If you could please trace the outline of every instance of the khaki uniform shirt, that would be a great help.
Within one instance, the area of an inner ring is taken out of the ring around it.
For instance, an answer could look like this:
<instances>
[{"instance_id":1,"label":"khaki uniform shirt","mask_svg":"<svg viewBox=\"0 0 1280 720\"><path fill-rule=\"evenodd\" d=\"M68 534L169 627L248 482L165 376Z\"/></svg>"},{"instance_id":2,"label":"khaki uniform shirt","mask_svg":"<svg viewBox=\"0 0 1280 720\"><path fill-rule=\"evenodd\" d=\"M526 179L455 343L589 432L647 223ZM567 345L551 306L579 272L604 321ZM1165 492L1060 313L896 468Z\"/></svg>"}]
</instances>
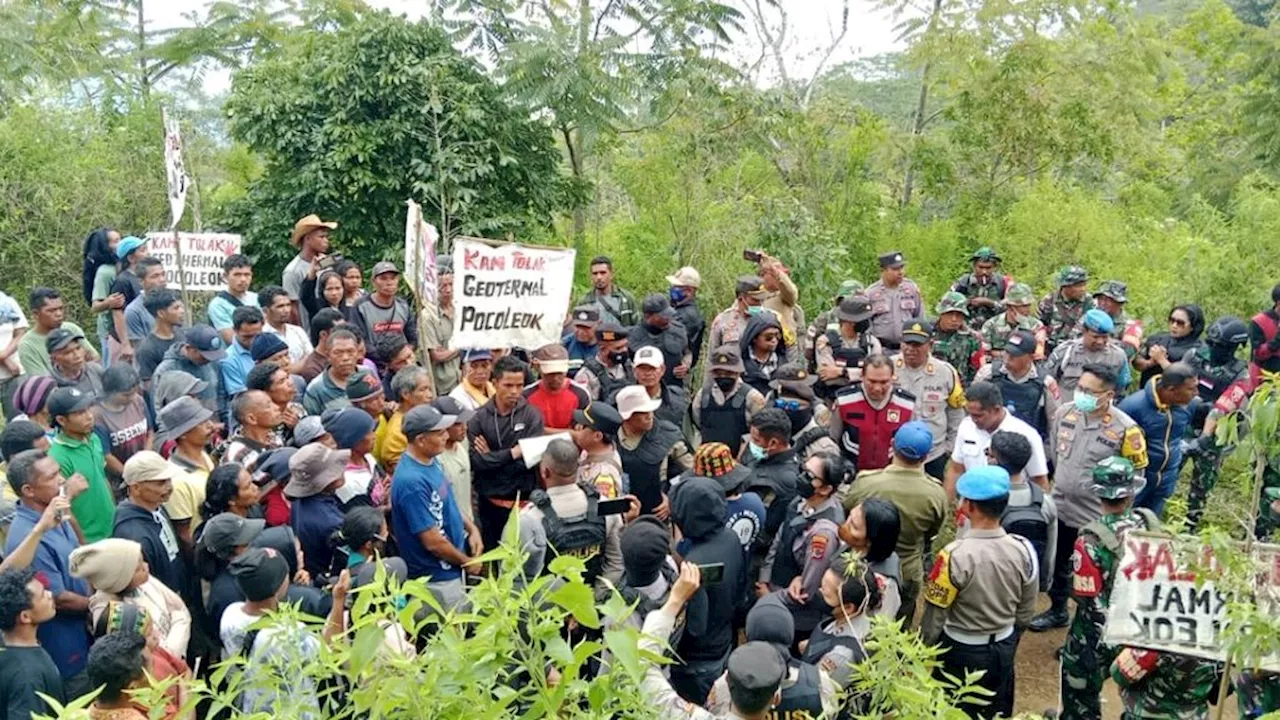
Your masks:
<instances>
[{"instance_id":1,"label":"khaki uniform shirt","mask_svg":"<svg viewBox=\"0 0 1280 720\"><path fill-rule=\"evenodd\" d=\"M1113 406L1099 417L1091 418L1071 405L1066 405L1058 410L1051 423L1049 439L1051 454L1055 464L1054 482L1051 495L1056 503L1060 520L1069 527L1078 529L1102 515L1101 502L1092 488L1092 471L1101 460L1114 456L1124 457L1132 462L1136 470L1141 471L1148 465L1146 442L1140 427L1124 412Z\"/></svg>"},{"instance_id":2,"label":"khaki uniform shirt","mask_svg":"<svg viewBox=\"0 0 1280 720\"><path fill-rule=\"evenodd\" d=\"M1027 626L1034 615L1039 583L1039 568L1034 546L1024 538L1007 534L1002 528L971 530L964 539L951 542L938 553L923 593L926 601L921 633L926 643L935 644L945 627L972 634L996 634L1015 626Z\"/></svg>"},{"instance_id":3,"label":"khaki uniform shirt","mask_svg":"<svg viewBox=\"0 0 1280 720\"><path fill-rule=\"evenodd\" d=\"M949 453L954 446L955 437L961 421L966 417L963 384L955 368L945 361L930 357L920 369L907 367L901 355L894 357L896 372L895 383L897 387L912 394L916 400L915 418L928 424L933 434L933 446L925 461L930 461Z\"/></svg>"},{"instance_id":4,"label":"khaki uniform shirt","mask_svg":"<svg viewBox=\"0 0 1280 720\"><path fill-rule=\"evenodd\" d=\"M448 349L453 330L453 320L443 309L429 306L422 311L423 327L424 333L421 340L424 352L435 349ZM460 355L442 363L431 361L430 365L435 385L435 396L440 397L448 394L458 385L461 374L461 362Z\"/></svg>"},{"instance_id":5,"label":"khaki uniform shirt","mask_svg":"<svg viewBox=\"0 0 1280 720\"><path fill-rule=\"evenodd\" d=\"M584 454L580 464L577 478L580 483L585 482L595 486L600 493L602 499L614 499L626 494L627 490L622 483L622 462L615 448L610 447L607 451L594 455Z\"/></svg>"},{"instance_id":6,"label":"khaki uniform shirt","mask_svg":"<svg viewBox=\"0 0 1280 720\"><path fill-rule=\"evenodd\" d=\"M884 344L894 348L900 346L904 321L910 318L924 318L924 304L919 288L913 281L904 278L896 288L887 288L882 281L877 281L867 288L866 294L872 303L873 315L870 332Z\"/></svg>"},{"instance_id":7,"label":"khaki uniform shirt","mask_svg":"<svg viewBox=\"0 0 1280 720\"><path fill-rule=\"evenodd\" d=\"M1086 365L1091 364L1099 364L1112 369L1119 379L1117 389L1120 394L1129 383L1128 358L1119 343L1111 339L1102 351L1089 351L1085 349L1083 338L1077 338L1063 343L1054 349L1044 367L1045 374L1054 378L1063 393L1073 394Z\"/></svg>"},{"instance_id":8,"label":"khaki uniform shirt","mask_svg":"<svg viewBox=\"0 0 1280 720\"><path fill-rule=\"evenodd\" d=\"M587 390L592 400L604 401L608 399L601 397L601 382L590 369L583 367L574 378L573 382ZM606 366L606 370L611 378L620 380L626 377L626 368L622 365L617 365L610 367Z\"/></svg>"}]
</instances>

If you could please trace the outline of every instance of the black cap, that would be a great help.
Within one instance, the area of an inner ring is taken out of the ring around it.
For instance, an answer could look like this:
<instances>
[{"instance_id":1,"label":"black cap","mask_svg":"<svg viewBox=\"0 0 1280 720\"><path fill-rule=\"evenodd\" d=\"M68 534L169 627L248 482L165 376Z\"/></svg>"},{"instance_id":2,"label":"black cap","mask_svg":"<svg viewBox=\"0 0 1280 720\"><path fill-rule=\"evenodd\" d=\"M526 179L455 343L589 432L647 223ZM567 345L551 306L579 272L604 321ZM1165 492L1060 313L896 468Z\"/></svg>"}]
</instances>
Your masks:
<instances>
[{"instance_id":1,"label":"black cap","mask_svg":"<svg viewBox=\"0 0 1280 720\"><path fill-rule=\"evenodd\" d=\"M593 327L599 322L600 318L599 309L593 305L584 305L575 308L573 312L573 324L583 326Z\"/></svg>"},{"instance_id":2,"label":"black cap","mask_svg":"<svg viewBox=\"0 0 1280 720\"><path fill-rule=\"evenodd\" d=\"M646 315L655 314L663 315L670 317L674 312L671 307L668 295L654 294L647 295L642 304L642 313Z\"/></svg>"},{"instance_id":3,"label":"black cap","mask_svg":"<svg viewBox=\"0 0 1280 720\"><path fill-rule=\"evenodd\" d=\"M50 332L46 339L46 349L48 353L53 353L63 349L75 341L80 340L85 340L83 334L74 331L65 327L60 327Z\"/></svg>"},{"instance_id":4,"label":"black cap","mask_svg":"<svg viewBox=\"0 0 1280 720\"><path fill-rule=\"evenodd\" d=\"M1014 331L1006 341L1004 349L1007 355L1016 356L1023 356L1034 353L1036 350L1037 342L1034 334L1026 330L1019 329Z\"/></svg>"},{"instance_id":5,"label":"black cap","mask_svg":"<svg viewBox=\"0 0 1280 720\"><path fill-rule=\"evenodd\" d=\"M604 322L596 328L595 334L598 341L606 342L610 342L627 338L627 332L622 326L615 322Z\"/></svg>"},{"instance_id":6,"label":"black cap","mask_svg":"<svg viewBox=\"0 0 1280 720\"><path fill-rule=\"evenodd\" d=\"M248 546L265 528L265 520L245 518L227 511L207 520L202 531L200 542L207 550L217 557L228 560L236 546Z\"/></svg>"},{"instance_id":7,"label":"black cap","mask_svg":"<svg viewBox=\"0 0 1280 720\"><path fill-rule=\"evenodd\" d=\"M930 341L932 337L934 329L933 323L926 319L910 319L904 322L902 333L902 342L906 343L910 342L925 343Z\"/></svg>"},{"instance_id":8,"label":"black cap","mask_svg":"<svg viewBox=\"0 0 1280 720\"><path fill-rule=\"evenodd\" d=\"M441 412L443 416L453 416L457 418L455 422L464 424L467 423L474 414L474 411L464 406L456 399L446 395L438 398L432 401L431 405Z\"/></svg>"},{"instance_id":9,"label":"black cap","mask_svg":"<svg viewBox=\"0 0 1280 720\"><path fill-rule=\"evenodd\" d=\"M800 364L788 363L777 368L772 375L770 383L771 387L785 391L790 394L812 401L814 397L813 386L818 379L816 375L807 372Z\"/></svg>"},{"instance_id":10,"label":"black cap","mask_svg":"<svg viewBox=\"0 0 1280 720\"><path fill-rule=\"evenodd\" d=\"M216 330L207 324L195 324L186 330L182 338L183 343L197 350L206 360L213 361L221 360L226 354L225 345Z\"/></svg>"},{"instance_id":11,"label":"black cap","mask_svg":"<svg viewBox=\"0 0 1280 720\"><path fill-rule=\"evenodd\" d=\"M60 387L53 391L48 400L46 406L51 418L69 415L83 410L92 406L97 398L91 393L86 393L74 387Z\"/></svg>"},{"instance_id":12,"label":"black cap","mask_svg":"<svg viewBox=\"0 0 1280 720\"><path fill-rule=\"evenodd\" d=\"M730 687L755 695L772 694L778 690L787 672L787 666L777 649L769 643L761 641L750 641L734 650L729 657L727 667L728 680Z\"/></svg>"},{"instance_id":13,"label":"black cap","mask_svg":"<svg viewBox=\"0 0 1280 720\"><path fill-rule=\"evenodd\" d=\"M430 405L422 405L415 407L406 414L402 422L402 431L407 439L411 441L419 435L431 431L446 429L454 424L457 418L453 416L447 416L443 414L436 408Z\"/></svg>"},{"instance_id":14,"label":"black cap","mask_svg":"<svg viewBox=\"0 0 1280 720\"><path fill-rule=\"evenodd\" d=\"M904 254L899 251L892 251L879 255L879 264L881 268L896 268L903 267L906 263Z\"/></svg>"},{"instance_id":15,"label":"black cap","mask_svg":"<svg viewBox=\"0 0 1280 720\"><path fill-rule=\"evenodd\" d=\"M629 586L640 587L653 583L657 579L670 551L670 532L664 524L654 516L646 515L638 518L623 529L621 540L621 549L625 571Z\"/></svg>"},{"instance_id":16,"label":"black cap","mask_svg":"<svg viewBox=\"0 0 1280 720\"><path fill-rule=\"evenodd\" d=\"M279 552L272 548L251 548L230 562L229 569L245 597L251 601L261 601L273 596L289 576L289 563Z\"/></svg>"},{"instance_id":17,"label":"black cap","mask_svg":"<svg viewBox=\"0 0 1280 720\"><path fill-rule=\"evenodd\" d=\"M291 473L289 463L292 456L297 452L297 448L291 447L282 447L265 451L257 457L255 470L254 481L259 485L264 485L272 481L284 483L288 481Z\"/></svg>"},{"instance_id":18,"label":"black cap","mask_svg":"<svg viewBox=\"0 0 1280 720\"><path fill-rule=\"evenodd\" d=\"M623 422L621 415L614 407L602 402L594 401L587 408L575 410L573 414L573 422L601 432L610 436L616 435Z\"/></svg>"}]
</instances>

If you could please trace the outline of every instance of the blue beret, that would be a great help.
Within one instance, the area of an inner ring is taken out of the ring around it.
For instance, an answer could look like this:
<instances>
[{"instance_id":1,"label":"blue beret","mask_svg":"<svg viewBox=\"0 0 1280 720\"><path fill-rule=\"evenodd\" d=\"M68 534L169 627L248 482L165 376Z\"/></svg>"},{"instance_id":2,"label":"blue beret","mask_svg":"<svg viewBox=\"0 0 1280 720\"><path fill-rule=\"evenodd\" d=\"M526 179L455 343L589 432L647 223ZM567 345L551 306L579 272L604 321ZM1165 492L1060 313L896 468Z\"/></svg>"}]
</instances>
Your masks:
<instances>
[{"instance_id":1,"label":"blue beret","mask_svg":"<svg viewBox=\"0 0 1280 720\"><path fill-rule=\"evenodd\" d=\"M1115 327L1113 319L1105 311L1095 308L1087 312L1084 317L1084 326L1088 329L1096 332L1109 334L1113 332Z\"/></svg>"},{"instance_id":2,"label":"blue beret","mask_svg":"<svg viewBox=\"0 0 1280 720\"><path fill-rule=\"evenodd\" d=\"M960 497L971 500L982 501L1007 496L1010 492L1010 477L1007 471L997 466L985 466L966 471L959 479L956 488L957 493Z\"/></svg>"}]
</instances>

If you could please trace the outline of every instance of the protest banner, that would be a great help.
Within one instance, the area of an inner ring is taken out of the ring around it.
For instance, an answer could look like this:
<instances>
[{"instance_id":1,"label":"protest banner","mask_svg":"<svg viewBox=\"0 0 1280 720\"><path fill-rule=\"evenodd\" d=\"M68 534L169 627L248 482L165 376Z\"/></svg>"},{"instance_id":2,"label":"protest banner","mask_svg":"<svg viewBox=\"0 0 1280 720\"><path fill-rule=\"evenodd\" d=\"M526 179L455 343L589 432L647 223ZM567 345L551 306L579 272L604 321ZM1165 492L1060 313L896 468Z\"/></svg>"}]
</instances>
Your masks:
<instances>
[{"instance_id":1,"label":"protest banner","mask_svg":"<svg viewBox=\"0 0 1280 720\"><path fill-rule=\"evenodd\" d=\"M165 268L167 284L171 287L185 286L185 290L213 292L226 289L221 265L227 256L241 252L242 240L240 235L217 233L165 233L147 233L148 254L160 260ZM175 238L182 244L178 248Z\"/></svg>"},{"instance_id":2,"label":"protest banner","mask_svg":"<svg viewBox=\"0 0 1280 720\"><path fill-rule=\"evenodd\" d=\"M570 301L575 255L572 249L530 247L512 243L499 243L471 238L457 238L453 250L453 331L450 348L502 348L516 346L532 350L559 341Z\"/></svg>"},{"instance_id":3,"label":"protest banner","mask_svg":"<svg viewBox=\"0 0 1280 720\"><path fill-rule=\"evenodd\" d=\"M176 228L184 213L186 194L189 180L185 171L182 153L182 144L177 120L169 115L167 110L162 109L162 118L165 131L164 152L168 190L168 197L172 216L171 228Z\"/></svg>"},{"instance_id":4,"label":"protest banner","mask_svg":"<svg viewBox=\"0 0 1280 720\"><path fill-rule=\"evenodd\" d=\"M1221 635L1226 619L1226 606L1231 600L1214 582L1218 567L1210 549L1196 540L1134 530L1126 535L1121 560L1116 570L1104 632L1104 642L1111 647L1134 646L1218 660L1226 660L1226 651ZM1254 544L1252 549L1255 565L1259 570L1253 589L1253 600L1261 607L1277 607L1277 593L1280 589L1280 545ZM1280 670L1280 656L1271 656L1260 664L1268 670Z\"/></svg>"},{"instance_id":5,"label":"protest banner","mask_svg":"<svg viewBox=\"0 0 1280 720\"><path fill-rule=\"evenodd\" d=\"M438 302L438 279L436 258L438 235L436 228L424 221L420 204L408 199L405 232L405 246L404 255L405 279L411 290L423 306L434 305Z\"/></svg>"}]
</instances>

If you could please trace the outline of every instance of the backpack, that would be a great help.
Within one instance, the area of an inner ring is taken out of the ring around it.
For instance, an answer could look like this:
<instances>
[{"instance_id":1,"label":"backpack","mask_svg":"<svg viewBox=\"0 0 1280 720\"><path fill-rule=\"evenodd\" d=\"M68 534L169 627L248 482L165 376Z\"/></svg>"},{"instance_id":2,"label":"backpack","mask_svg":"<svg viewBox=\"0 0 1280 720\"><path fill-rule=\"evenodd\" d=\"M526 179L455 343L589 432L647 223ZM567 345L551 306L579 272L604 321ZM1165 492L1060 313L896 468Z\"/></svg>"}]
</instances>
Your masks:
<instances>
[{"instance_id":1,"label":"backpack","mask_svg":"<svg viewBox=\"0 0 1280 720\"><path fill-rule=\"evenodd\" d=\"M1048 524L1043 516L1044 491L1034 484L1030 484L1031 498L1030 504L1023 506L1007 506L1000 519L1001 526L1007 533L1025 538L1034 548L1040 567L1047 567L1048 553L1056 550L1048 546ZM1040 580L1042 589L1047 589L1046 582L1052 579L1042 572Z\"/></svg>"},{"instance_id":2,"label":"backpack","mask_svg":"<svg viewBox=\"0 0 1280 720\"><path fill-rule=\"evenodd\" d=\"M223 290L216 293L216 297L220 298L227 302L234 308L238 308L243 306L243 303L237 298L225 290Z\"/></svg>"}]
</instances>

